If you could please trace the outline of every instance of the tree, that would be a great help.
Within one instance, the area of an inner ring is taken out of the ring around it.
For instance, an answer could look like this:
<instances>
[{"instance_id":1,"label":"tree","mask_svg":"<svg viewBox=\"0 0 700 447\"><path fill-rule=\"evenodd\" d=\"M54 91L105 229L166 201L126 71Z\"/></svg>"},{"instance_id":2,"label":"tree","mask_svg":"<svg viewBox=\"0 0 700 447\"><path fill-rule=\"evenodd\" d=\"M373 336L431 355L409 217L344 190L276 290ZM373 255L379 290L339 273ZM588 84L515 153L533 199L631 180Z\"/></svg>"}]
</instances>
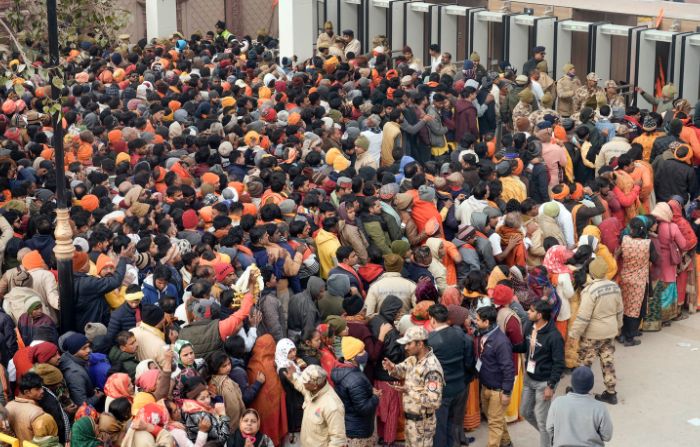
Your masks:
<instances>
[{"instance_id":1,"label":"tree","mask_svg":"<svg viewBox=\"0 0 700 447\"><path fill-rule=\"evenodd\" d=\"M59 43L61 48L66 48L81 40L89 40L101 47L107 46L116 40L117 33L125 27L131 20L131 12L118 6L117 2L113 0L57 0ZM19 42L30 47L44 45L47 41L47 19L46 4L44 0L13 0L13 6L6 11L5 18L6 22L14 36Z\"/></svg>"}]
</instances>

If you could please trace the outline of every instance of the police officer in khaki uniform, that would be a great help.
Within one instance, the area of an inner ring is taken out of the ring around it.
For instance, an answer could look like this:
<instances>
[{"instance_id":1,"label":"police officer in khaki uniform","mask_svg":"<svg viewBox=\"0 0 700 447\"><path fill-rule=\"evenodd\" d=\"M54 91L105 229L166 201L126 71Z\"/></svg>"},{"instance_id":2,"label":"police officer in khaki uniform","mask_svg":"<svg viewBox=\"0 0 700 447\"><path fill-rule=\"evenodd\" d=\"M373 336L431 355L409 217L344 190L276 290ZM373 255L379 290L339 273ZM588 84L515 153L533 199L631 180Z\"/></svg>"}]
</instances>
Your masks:
<instances>
[{"instance_id":1,"label":"police officer in khaki uniform","mask_svg":"<svg viewBox=\"0 0 700 447\"><path fill-rule=\"evenodd\" d=\"M564 64L563 69L564 75L557 82L557 110L561 116L568 117L580 110L576 106L574 98L577 90L581 87L581 82L576 76L575 67L571 64Z\"/></svg>"},{"instance_id":2,"label":"police officer in khaki uniform","mask_svg":"<svg viewBox=\"0 0 700 447\"><path fill-rule=\"evenodd\" d=\"M614 80L609 80L605 82L605 88L607 104L613 109L618 108L625 109L626 105L624 99L622 95L618 94L618 86Z\"/></svg>"},{"instance_id":3,"label":"police officer in khaki uniform","mask_svg":"<svg viewBox=\"0 0 700 447\"><path fill-rule=\"evenodd\" d=\"M392 385L395 389L403 393L403 404L406 421L406 447L432 447L436 428L436 418L435 413L441 405L444 382L443 370L437 358L433 353L432 349L427 346L428 332L424 327L413 326L408 329L403 337L396 341L405 346L407 358L399 364L395 364L386 358L382 361L383 366L391 376L405 380L404 385Z\"/></svg>"},{"instance_id":4,"label":"police officer in khaki uniform","mask_svg":"<svg viewBox=\"0 0 700 447\"><path fill-rule=\"evenodd\" d=\"M598 82L600 79L593 71L586 76L586 85L579 88L576 91L574 99L574 103L576 111L580 111L581 107L583 107L587 100L592 97L596 97L596 101L600 97L601 99L605 98L605 92L602 88L598 86Z\"/></svg>"}]
</instances>

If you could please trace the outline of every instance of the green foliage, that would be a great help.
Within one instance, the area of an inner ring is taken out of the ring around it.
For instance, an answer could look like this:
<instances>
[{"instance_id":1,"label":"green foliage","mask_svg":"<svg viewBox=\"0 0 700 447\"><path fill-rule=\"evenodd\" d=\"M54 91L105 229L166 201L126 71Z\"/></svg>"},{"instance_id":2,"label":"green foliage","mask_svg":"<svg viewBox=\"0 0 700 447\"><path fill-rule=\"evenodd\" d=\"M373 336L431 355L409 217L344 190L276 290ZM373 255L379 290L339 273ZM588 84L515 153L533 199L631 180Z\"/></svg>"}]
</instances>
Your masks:
<instances>
[{"instance_id":1,"label":"green foliage","mask_svg":"<svg viewBox=\"0 0 700 447\"><path fill-rule=\"evenodd\" d=\"M112 0L57 0L58 29L60 46L65 47L84 39L88 38L98 45L105 46L115 41L117 35L131 20L131 12L121 8ZM47 13L45 0L13 0L13 6L8 9L5 16L7 22L19 41L23 43L29 40L33 42L47 42Z\"/></svg>"}]
</instances>

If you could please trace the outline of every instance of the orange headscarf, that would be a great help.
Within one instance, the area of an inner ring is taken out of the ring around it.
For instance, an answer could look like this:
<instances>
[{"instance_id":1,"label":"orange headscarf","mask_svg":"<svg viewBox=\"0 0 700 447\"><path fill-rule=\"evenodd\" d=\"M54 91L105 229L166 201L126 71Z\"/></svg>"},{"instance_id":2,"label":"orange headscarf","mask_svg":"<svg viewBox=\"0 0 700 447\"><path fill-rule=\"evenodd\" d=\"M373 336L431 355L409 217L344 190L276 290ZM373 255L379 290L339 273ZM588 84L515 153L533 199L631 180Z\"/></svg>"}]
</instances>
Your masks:
<instances>
[{"instance_id":1,"label":"orange headscarf","mask_svg":"<svg viewBox=\"0 0 700 447\"><path fill-rule=\"evenodd\" d=\"M113 399L124 397L128 399L130 403L133 402L133 390L130 389L132 382L128 374L124 373L114 373L108 377L104 387L105 395Z\"/></svg>"}]
</instances>

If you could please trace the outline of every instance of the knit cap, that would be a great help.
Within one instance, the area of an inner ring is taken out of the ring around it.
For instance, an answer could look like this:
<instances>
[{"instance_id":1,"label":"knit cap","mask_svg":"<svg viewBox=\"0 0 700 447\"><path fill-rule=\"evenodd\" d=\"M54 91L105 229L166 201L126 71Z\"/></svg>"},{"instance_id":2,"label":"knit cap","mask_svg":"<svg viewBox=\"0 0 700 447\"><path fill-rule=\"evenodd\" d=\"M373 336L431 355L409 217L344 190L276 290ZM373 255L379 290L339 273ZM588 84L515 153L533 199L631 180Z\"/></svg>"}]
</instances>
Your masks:
<instances>
[{"instance_id":1,"label":"knit cap","mask_svg":"<svg viewBox=\"0 0 700 447\"><path fill-rule=\"evenodd\" d=\"M82 347L89 343L88 339L85 335L78 333L74 333L69 336L64 340L63 345L65 351L73 355L79 351Z\"/></svg>"},{"instance_id":2,"label":"knit cap","mask_svg":"<svg viewBox=\"0 0 700 447\"><path fill-rule=\"evenodd\" d=\"M87 339L91 342L93 342L95 338L99 336L103 336L107 334L107 328L104 324L97 322L90 322L85 325L84 331Z\"/></svg>"}]
</instances>

